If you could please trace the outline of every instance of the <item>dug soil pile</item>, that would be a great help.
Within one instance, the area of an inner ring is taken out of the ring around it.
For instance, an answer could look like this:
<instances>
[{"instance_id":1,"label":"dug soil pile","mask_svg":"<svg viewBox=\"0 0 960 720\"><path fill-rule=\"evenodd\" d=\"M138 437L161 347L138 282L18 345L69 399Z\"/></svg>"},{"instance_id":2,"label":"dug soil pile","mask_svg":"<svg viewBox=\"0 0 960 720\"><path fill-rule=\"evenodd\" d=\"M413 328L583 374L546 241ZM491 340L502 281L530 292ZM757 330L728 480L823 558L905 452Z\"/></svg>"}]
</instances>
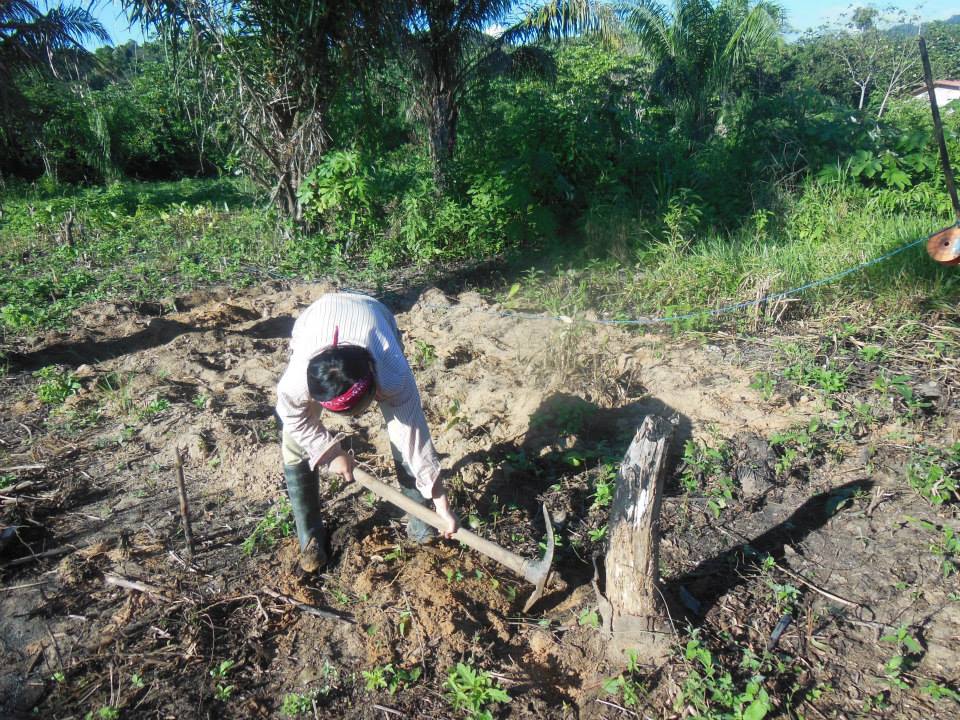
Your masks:
<instances>
[{"instance_id":1,"label":"dug soil pile","mask_svg":"<svg viewBox=\"0 0 960 720\"><path fill-rule=\"evenodd\" d=\"M944 530L957 525L949 505L932 506L907 485L906 472L918 442L946 448L958 440L954 372L917 360L904 386L935 389L914 414L870 386L870 366L851 364L846 390L877 409L868 423L851 421L851 401L758 382L779 338L643 336L612 327L511 316L471 291L449 296L436 289L382 298L395 311L455 507L464 524L524 556L536 556L545 531L538 507L545 501L559 530L555 580L529 616L520 611L531 588L499 566L448 541L411 547L394 512L357 488L322 482L325 515L333 532L331 565L321 578L300 577L283 494L273 390L286 364L288 336L298 313L330 287L271 285L240 291L205 291L159 304L101 304L83 310L72 327L9 349L2 396L0 554L0 717L240 718L245 717L463 717L445 684L456 663L487 671L512 702L485 706L503 718L669 716L704 712L690 679L728 672L735 687L762 676L773 716L792 706L810 718L868 711L890 717L950 715L960 662L960 599ZM603 553L604 490L639 421L650 412L675 422L663 527L664 592L676 627L678 652L666 665L620 676L597 641L591 557ZM391 479L390 452L381 416L374 410L353 421L330 420L360 461L381 478ZM182 456L195 548L186 553L175 480L178 449ZM49 382L66 383L65 400L42 403L37 388ZM683 654L692 644L711 648L714 671ZM885 640L903 627L916 645ZM635 699L617 689L616 677L641 691ZM904 657L902 674L888 666L894 656ZM752 672L744 648L763 666Z\"/></svg>"}]
</instances>

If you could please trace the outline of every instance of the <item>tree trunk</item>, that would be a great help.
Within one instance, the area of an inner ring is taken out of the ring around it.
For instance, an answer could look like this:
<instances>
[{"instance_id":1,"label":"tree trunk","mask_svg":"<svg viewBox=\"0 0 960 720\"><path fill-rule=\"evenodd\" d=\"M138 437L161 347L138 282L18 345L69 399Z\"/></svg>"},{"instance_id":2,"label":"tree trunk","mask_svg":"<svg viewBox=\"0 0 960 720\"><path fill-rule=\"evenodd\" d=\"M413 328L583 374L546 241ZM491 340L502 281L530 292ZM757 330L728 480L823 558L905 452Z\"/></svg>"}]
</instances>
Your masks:
<instances>
[{"instance_id":1,"label":"tree trunk","mask_svg":"<svg viewBox=\"0 0 960 720\"><path fill-rule=\"evenodd\" d=\"M458 121L458 106L451 92L441 91L435 93L431 99L428 122L430 152L435 183L439 192L444 193L448 191L450 183L450 167L454 154Z\"/></svg>"},{"instance_id":2,"label":"tree trunk","mask_svg":"<svg viewBox=\"0 0 960 720\"><path fill-rule=\"evenodd\" d=\"M672 424L659 416L647 416L637 431L621 465L612 507L608 534L609 543L605 561L606 593L608 604L603 622L611 635L610 648L612 656L620 657L628 649L636 650L638 662L655 664L669 654L673 636L660 588L659 573L659 521L665 469L664 462L672 433Z\"/></svg>"}]
</instances>

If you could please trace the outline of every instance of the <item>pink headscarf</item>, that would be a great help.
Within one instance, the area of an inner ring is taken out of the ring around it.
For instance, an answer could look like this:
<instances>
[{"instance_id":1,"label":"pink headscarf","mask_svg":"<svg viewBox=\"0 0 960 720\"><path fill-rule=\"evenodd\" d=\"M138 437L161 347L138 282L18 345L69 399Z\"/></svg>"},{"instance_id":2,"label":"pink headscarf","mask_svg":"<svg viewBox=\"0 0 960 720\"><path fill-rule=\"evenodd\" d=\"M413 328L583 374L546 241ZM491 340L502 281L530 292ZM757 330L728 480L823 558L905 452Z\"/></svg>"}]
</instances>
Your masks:
<instances>
[{"instance_id":1,"label":"pink headscarf","mask_svg":"<svg viewBox=\"0 0 960 720\"><path fill-rule=\"evenodd\" d=\"M326 401L320 401L321 406L333 412L347 412L357 404L359 400L363 398L373 384L374 379L372 373L358 381L342 394L336 397ZM337 347L338 343L339 326L335 326L333 341L332 347Z\"/></svg>"}]
</instances>

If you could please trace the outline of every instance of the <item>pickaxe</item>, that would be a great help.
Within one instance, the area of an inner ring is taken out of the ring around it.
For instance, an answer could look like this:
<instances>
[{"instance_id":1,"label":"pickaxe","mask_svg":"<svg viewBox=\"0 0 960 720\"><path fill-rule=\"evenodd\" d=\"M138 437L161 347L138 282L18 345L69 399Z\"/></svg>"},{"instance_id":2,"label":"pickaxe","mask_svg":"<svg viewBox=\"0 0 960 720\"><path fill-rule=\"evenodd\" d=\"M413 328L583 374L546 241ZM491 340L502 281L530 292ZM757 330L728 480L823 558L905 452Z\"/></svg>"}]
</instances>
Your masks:
<instances>
[{"instance_id":1,"label":"pickaxe","mask_svg":"<svg viewBox=\"0 0 960 720\"><path fill-rule=\"evenodd\" d=\"M555 546L553 529L545 504L543 510L547 534L547 546L545 556L539 560L526 559L461 527L453 534L452 538L507 567L515 573L534 585L535 589L524 606L523 611L527 612L541 598L550 572ZM415 502L396 489L378 480L358 467L353 469L354 478L358 483L376 495L435 528L442 529L446 526L445 521L435 512Z\"/></svg>"}]
</instances>

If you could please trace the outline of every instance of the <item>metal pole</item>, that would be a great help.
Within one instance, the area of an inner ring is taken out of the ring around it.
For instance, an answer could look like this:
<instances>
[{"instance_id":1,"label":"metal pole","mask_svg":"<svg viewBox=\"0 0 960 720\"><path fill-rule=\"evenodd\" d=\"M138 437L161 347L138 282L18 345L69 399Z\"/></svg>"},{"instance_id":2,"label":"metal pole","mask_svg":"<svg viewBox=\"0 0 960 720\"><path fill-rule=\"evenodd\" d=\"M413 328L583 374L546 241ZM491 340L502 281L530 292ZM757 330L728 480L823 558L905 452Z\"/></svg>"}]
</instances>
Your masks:
<instances>
[{"instance_id":1,"label":"metal pole","mask_svg":"<svg viewBox=\"0 0 960 720\"><path fill-rule=\"evenodd\" d=\"M950 197L958 224L960 224L960 202L954 182L952 170L947 151L942 124L937 103L930 65L924 37L920 36L918 40L925 80L931 107L933 122L948 193Z\"/></svg>"}]
</instances>

